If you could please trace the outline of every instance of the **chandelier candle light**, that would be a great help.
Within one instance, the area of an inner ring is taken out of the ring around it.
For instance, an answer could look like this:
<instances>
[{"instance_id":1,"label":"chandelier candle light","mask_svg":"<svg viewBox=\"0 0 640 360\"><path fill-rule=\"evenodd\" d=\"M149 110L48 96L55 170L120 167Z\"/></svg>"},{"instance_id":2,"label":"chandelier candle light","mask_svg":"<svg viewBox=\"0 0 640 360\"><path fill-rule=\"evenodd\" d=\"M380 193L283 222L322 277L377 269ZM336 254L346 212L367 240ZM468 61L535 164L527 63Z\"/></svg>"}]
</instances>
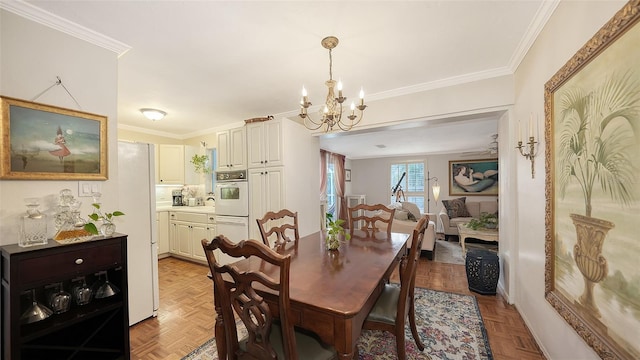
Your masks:
<instances>
[{"instance_id":1,"label":"chandelier candle light","mask_svg":"<svg viewBox=\"0 0 640 360\"><path fill-rule=\"evenodd\" d=\"M301 110L299 115L303 120L306 127L311 130L316 130L324 126L324 132L332 131L335 126L344 131L347 131L360 122L363 116L363 112L367 107L364 103L364 91L360 89L360 101L358 106L353 101L350 106L351 114L345 117L350 121L343 121L343 103L347 98L343 96L342 89L342 82L333 80L332 73L332 49L338 45L339 41L337 37L329 36L322 39L321 43L324 48L329 50L329 79L325 83L328 88L328 92L326 101L321 110L319 115L320 117L319 121L314 121L308 113L308 109L312 104L308 99L308 95L306 90L303 85L302 91ZM336 98L334 89L337 85L338 95ZM357 107L359 114L354 113Z\"/></svg>"},{"instance_id":2,"label":"chandelier candle light","mask_svg":"<svg viewBox=\"0 0 640 360\"><path fill-rule=\"evenodd\" d=\"M531 161L531 170L532 180L534 177L534 159L537 154L537 150L536 146L537 142L534 137L533 124L534 124L533 115L531 114L529 119L529 123L528 142L525 144L528 145L528 150L523 151L524 146L522 142L522 135L520 127L520 122L518 122L518 133L519 139L517 148L522 156ZM536 135L538 130L537 121L536 123Z\"/></svg>"}]
</instances>

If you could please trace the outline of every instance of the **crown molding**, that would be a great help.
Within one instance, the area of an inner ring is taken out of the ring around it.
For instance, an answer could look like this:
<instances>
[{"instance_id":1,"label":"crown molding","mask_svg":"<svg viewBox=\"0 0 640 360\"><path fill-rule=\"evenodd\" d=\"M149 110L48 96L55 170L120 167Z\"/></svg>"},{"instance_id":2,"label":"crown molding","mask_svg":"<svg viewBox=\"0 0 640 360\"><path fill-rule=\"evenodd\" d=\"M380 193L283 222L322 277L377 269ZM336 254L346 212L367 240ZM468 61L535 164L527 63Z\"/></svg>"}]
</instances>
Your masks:
<instances>
[{"instance_id":1,"label":"crown molding","mask_svg":"<svg viewBox=\"0 0 640 360\"><path fill-rule=\"evenodd\" d=\"M540 6L529 27L525 35L512 55L509 64L509 68L512 73L515 73L518 67L523 60L529 50L533 45L538 36L544 27L559 4L560 0L556 0L552 1L543 1Z\"/></svg>"},{"instance_id":2,"label":"crown molding","mask_svg":"<svg viewBox=\"0 0 640 360\"><path fill-rule=\"evenodd\" d=\"M0 0L0 9L6 10L20 16L40 24L67 34L113 52L119 57L132 48L128 45L87 28L58 16L21 0Z\"/></svg>"},{"instance_id":3,"label":"crown molding","mask_svg":"<svg viewBox=\"0 0 640 360\"><path fill-rule=\"evenodd\" d=\"M439 80L409 86L371 94L367 96L368 101L381 100L394 97L413 94L426 91L479 81L507 75L512 75L513 73L508 67L499 68L461 75Z\"/></svg>"}]
</instances>

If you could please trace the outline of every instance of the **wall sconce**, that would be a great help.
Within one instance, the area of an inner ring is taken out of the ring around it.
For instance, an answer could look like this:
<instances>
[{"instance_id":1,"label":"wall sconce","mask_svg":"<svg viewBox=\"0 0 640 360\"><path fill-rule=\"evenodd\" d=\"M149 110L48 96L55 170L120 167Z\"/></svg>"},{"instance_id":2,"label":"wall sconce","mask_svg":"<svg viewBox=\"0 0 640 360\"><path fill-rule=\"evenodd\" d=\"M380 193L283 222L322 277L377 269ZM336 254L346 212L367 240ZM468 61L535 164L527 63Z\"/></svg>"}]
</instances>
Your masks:
<instances>
[{"instance_id":1,"label":"wall sconce","mask_svg":"<svg viewBox=\"0 0 640 360\"><path fill-rule=\"evenodd\" d=\"M538 149L536 145L538 143L535 139L533 128L534 121L533 120L533 115L530 115L529 122L529 132L528 141L526 144L527 146L523 145L520 127L520 121L518 124L518 131L519 139L517 148L522 156L531 161L531 170L532 180L534 177L535 171L534 169L535 157L537 154ZM536 134L538 134L538 126L536 120Z\"/></svg>"},{"instance_id":2,"label":"wall sconce","mask_svg":"<svg viewBox=\"0 0 640 360\"><path fill-rule=\"evenodd\" d=\"M434 180L435 181L433 187L432 185L432 189L436 205L440 194L440 186L438 183L438 178L434 176L435 177L428 177L430 176L430 172L428 170L427 177L427 193L428 199L427 197L428 206L427 211L429 214L430 210L430 195L428 190L429 188L430 180Z\"/></svg>"},{"instance_id":3,"label":"wall sconce","mask_svg":"<svg viewBox=\"0 0 640 360\"><path fill-rule=\"evenodd\" d=\"M166 115L167 113L161 110L148 108L142 108L140 110L143 115L150 120L155 121L163 119Z\"/></svg>"}]
</instances>

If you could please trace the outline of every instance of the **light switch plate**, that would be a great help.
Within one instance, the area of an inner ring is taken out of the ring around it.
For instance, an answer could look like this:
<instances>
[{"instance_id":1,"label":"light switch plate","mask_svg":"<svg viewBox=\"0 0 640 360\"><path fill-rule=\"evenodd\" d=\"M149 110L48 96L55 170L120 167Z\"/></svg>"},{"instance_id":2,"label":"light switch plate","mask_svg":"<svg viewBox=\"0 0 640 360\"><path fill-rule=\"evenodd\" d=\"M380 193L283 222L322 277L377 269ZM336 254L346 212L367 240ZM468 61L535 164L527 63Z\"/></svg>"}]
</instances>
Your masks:
<instances>
[{"instance_id":1,"label":"light switch plate","mask_svg":"<svg viewBox=\"0 0 640 360\"><path fill-rule=\"evenodd\" d=\"M79 181L78 184L78 197L91 197L94 192L101 192L101 184L100 182L92 181Z\"/></svg>"}]
</instances>

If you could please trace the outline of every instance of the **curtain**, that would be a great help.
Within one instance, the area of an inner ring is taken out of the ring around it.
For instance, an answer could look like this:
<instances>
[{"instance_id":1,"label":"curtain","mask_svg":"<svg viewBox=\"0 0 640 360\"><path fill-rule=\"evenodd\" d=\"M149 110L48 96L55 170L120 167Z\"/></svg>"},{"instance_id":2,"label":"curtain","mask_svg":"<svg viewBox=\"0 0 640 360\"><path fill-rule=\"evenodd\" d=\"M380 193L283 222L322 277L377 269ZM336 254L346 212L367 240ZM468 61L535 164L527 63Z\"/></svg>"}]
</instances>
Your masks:
<instances>
[{"instance_id":1,"label":"curtain","mask_svg":"<svg viewBox=\"0 0 640 360\"><path fill-rule=\"evenodd\" d=\"M321 175L320 184L320 200L322 201L326 200L327 196L326 197L327 185L327 151L325 150L320 150L320 177Z\"/></svg>"},{"instance_id":2,"label":"curtain","mask_svg":"<svg viewBox=\"0 0 640 360\"><path fill-rule=\"evenodd\" d=\"M335 179L335 185L338 208L338 219L342 219L347 221L347 213L346 200L344 195L345 189L345 156L338 154L331 154L333 165L334 163Z\"/></svg>"}]
</instances>

